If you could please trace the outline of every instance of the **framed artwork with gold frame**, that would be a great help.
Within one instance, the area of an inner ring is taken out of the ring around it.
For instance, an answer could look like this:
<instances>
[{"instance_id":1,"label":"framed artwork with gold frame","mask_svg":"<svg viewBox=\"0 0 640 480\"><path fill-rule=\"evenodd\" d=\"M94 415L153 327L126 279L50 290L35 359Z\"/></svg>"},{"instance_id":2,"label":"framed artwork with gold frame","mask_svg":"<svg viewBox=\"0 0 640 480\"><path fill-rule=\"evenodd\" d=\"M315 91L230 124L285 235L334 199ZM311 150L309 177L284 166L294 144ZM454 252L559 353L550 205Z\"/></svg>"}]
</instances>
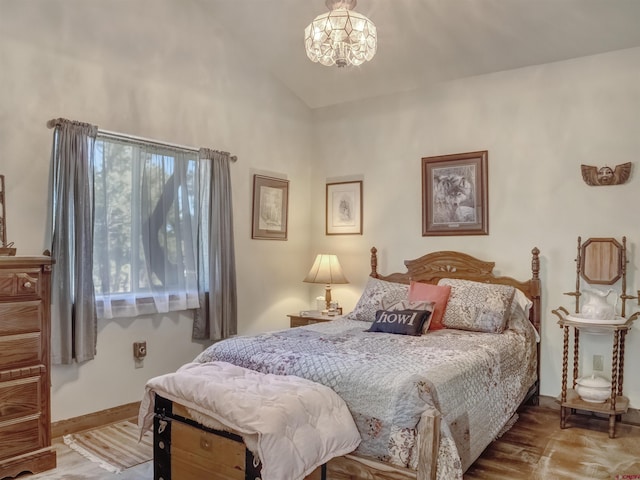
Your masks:
<instances>
[{"instance_id":1,"label":"framed artwork with gold frame","mask_svg":"<svg viewBox=\"0 0 640 480\"><path fill-rule=\"evenodd\" d=\"M252 239L275 240L287 240L288 228L288 209L289 181L285 179L271 177L254 174L253 191L252 226Z\"/></svg>"}]
</instances>

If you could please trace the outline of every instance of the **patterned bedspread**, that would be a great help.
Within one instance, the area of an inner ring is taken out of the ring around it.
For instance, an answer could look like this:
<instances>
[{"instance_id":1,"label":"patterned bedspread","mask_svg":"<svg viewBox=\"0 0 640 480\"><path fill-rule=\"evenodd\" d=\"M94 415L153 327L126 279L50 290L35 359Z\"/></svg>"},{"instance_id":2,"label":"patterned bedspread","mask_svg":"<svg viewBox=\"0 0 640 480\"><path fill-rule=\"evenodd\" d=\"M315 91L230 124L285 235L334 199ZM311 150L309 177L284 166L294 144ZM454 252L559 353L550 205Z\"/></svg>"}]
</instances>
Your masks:
<instances>
[{"instance_id":1,"label":"patterned bedspread","mask_svg":"<svg viewBox=\"0 0 640 480\"><path fill-rule=\"evenodd\" d=\"M339 318L333 321L252 336L240 336L214 344L196 358L196 362L223 361L266 373L298 376L329 386L343 398L350 410L362 437L357 453L373 457L400 466L413 468L417 467L416 427L421 414L427 409L436 409L442 414L441 445L438 461L438 478L458 479L511 418L535 379L536 365L535 332L527 320L510 320L509 328L501 334L479 333L448 329L435 331L419 337L365 332L370 323Z\"/></svg>"}]
</instances>

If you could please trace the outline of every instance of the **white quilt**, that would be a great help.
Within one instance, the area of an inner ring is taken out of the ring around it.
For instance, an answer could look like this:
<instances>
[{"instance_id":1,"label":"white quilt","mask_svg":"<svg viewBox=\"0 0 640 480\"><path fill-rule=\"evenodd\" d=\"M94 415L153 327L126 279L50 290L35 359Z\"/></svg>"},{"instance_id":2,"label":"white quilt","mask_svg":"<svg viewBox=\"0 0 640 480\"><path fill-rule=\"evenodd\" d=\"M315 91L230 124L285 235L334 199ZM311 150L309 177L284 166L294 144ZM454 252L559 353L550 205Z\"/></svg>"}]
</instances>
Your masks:
<instances>
[{"instance_id":1,"label":"white quilt","mask_svg":"<svg viewBox=\"0 0 640 480\"><path fill-rule=\"evenodd\" d=\"M214 420L209 426L217 428L221 425L242 435L246 443L262 462L262 480L300 480L334 457L350 453L359 445L361 438L346 404L331 388L296 376L265 374L227 363L218 361L207 363L190 363L183 366L175 373L159 376L148 381L140 409L138 422L142 434L153 426L155 393L181 404L199 414L197 420L206 425L207 418Z\"/></svg>"}]
</instances>

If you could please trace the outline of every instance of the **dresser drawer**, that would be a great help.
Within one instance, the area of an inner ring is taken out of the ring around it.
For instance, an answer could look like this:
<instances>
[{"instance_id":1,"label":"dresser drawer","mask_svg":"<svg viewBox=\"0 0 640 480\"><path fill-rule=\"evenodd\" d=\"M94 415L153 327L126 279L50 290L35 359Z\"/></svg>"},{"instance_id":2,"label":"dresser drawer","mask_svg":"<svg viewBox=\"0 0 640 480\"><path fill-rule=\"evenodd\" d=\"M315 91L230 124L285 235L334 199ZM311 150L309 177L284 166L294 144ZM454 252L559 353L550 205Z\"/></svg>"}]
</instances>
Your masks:
<instances>
[{"instance_id":1,"label":"dresser drawer","mask_svg":"<svg viewBox=\"0 0 640 480\"><path fill-rule=\"evenodd\" d=\"M0 303L0 336L15 334L19 333L38 332L41 328L41 316L42 302L38 300L33 301L17 302Z\"/></svg>"},{"instance_id":2,"label":"dresser drawer","mask_svg":"<svg viewBox=\"0 0 640 480\"><path fill-rule=\"evenodd\" d=\"M34 332L0 337L0 370L23 366L36 364L41 362L41 345L42 341L40 332Z\"/></svg>"},{"instance_id":3,"label":"dresser drawer","mask_svg":"<svg viewBox=\"0 0 640 480\"><path fill-rule=\"evenodd\" d=\"M41 274L41 269L31 268L33 269L14 269L16 270L7 269L0 271L0 297L9 297L29 295L36 296L40 296Z\"/></svg>"},{"instance_id":4,"label":"dresser drawer","mask_svg":"<svg viewBox=\"0 0 640 480\"><path fill-rule=\"evenodd\" d=\"M44 446L40 434L40 415L33 415L24 419L0 422L0 459L7 458L35 450Z\"/></svg>"},{"instance_id":5,"label":"dresser drawer","mask_svg":"<svg viewBox=\"0 0 640 480\"><path fill-rule=\"evenodd\" d=\"M0 424L7 421L39 413L41 398L40 391L41 379L40 375L3 382L0 382Z\"/></svg>"}]
</instances>

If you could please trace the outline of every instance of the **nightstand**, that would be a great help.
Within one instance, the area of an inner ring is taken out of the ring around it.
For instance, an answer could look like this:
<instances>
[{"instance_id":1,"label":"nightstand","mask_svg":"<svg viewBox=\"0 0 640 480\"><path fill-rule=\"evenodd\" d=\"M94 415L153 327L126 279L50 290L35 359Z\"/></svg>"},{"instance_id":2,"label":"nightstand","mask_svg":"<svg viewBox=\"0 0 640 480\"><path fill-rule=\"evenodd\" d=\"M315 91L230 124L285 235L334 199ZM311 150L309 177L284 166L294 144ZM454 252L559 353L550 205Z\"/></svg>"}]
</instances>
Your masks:
<instances>
[{"instance_id":1,"label":"nightstand","mask_svg":"<svg viewBox=\"0 0 640 480\"><path fill-rule=\"evenodd\" d=\"M305 315L295 314L291 314L287 315L290 319L290 328L296 327L331 321L337 317L334 316L323 315L319 313L310 313Z\"/></svg>"}]
</instances>

